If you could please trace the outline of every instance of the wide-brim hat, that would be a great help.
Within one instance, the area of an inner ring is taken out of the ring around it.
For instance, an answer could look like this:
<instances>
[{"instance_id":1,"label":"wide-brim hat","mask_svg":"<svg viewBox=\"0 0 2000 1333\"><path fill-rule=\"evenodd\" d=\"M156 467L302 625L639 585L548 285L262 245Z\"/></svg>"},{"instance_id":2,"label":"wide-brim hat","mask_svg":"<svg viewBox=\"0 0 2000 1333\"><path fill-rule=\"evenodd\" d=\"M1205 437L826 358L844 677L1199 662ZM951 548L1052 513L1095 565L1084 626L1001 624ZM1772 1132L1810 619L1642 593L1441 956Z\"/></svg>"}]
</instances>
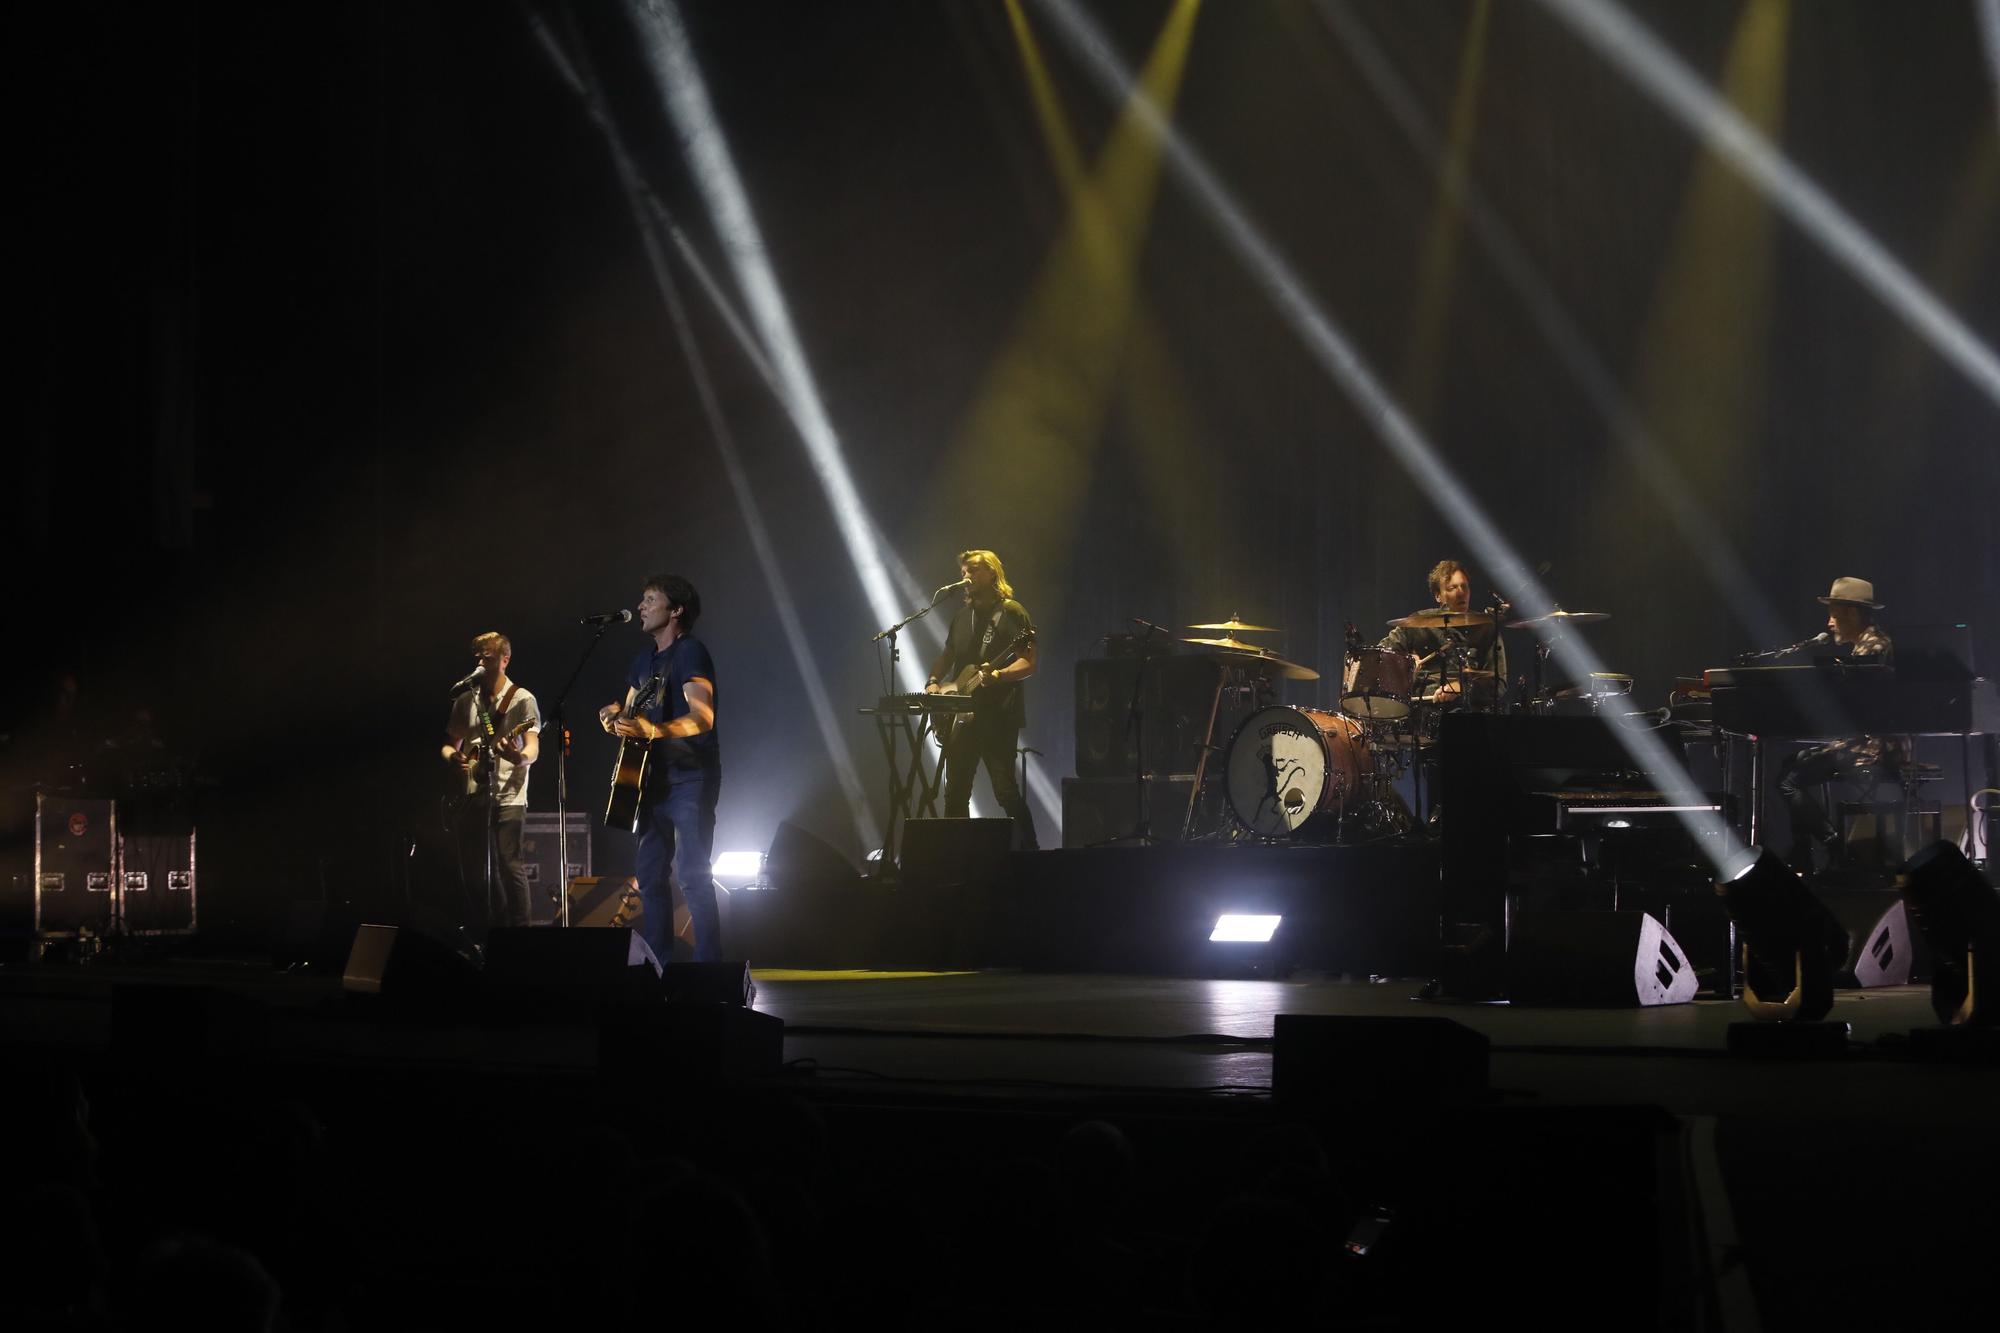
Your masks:
<instances>
[{"instance_id":1,"label":"wide-brim hat","mask_svg":"<svg viewBox=\"0 0 2000 1333\"><path fill-rule=\"evenodd\" d=\"M1872 582L1859 578L1843 576L1835 579L1828 595L1816 599L1823 604L1845 603L1875 609L1883 609L1883 604L1873 600L1875 595Z\"/></svg>"}]
</instances>

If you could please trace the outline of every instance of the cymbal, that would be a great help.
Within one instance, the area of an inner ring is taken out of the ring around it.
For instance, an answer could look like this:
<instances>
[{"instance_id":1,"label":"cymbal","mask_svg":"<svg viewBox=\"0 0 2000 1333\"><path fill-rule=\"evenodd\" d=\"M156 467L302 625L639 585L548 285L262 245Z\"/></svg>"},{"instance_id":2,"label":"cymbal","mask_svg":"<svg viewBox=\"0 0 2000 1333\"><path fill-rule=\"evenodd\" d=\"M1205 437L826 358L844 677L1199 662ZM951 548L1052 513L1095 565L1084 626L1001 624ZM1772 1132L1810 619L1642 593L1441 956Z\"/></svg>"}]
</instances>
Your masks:
<instances>
[{"instance_id":1,"label":"cymbal","mask_svg":"<svg viewBox=\"0 0 2000 1333\"><path fill-rule=\"evenodd\" d=\"M1276 675L1283 678L1307 681L1318 680L1319 674L1316 670L1287 660L1257 646L1229 637L1219 639L1203 638L1183 638L1181 641L1243 654L1246 660L1241 664L1247 666L1252 662L1273 668Z\"/></svg>"},{"instance_id":2,"label":"cymbal","mask_svg":"<svg viewBox=\"0 0 2000 1333\"><path fill-rule=\"evenodd\" d=\"M1507 628L1528 628L1539 624L1552 623L1559 627L1565 624L1574 625L1593 624L1610 619L1609 613L1589 612L1569 612L1558 609L1542 617L1522 619L1506 622Z\"/></svg>"},{"instance_id":3,"label":"cymbal","mask_svg":"<svg viewBox=\"0 0 2000 1333\"><path fill-rule=\"evenodd\" d=\"M1260 654L1261 659L1275 667L1277 675L1283 678L1304 681L1311 681L1319 679L1320 673L1313 669L1278 657L1273 654Z\"/></svg>"},{"instance_id":4,"label":"cymbal","mask_svg":"<svg viewBox=\"0 0 2000 1333\"><path fill-rule=\"evenodd\" d=\"M1395 627L1426 628L1442 628L1492 624L1492 617L1485 612L1475 611L1456 612L1437 607L1415 612L1407 616L1388 620L1388 625Z\"/></svg>"},{"instance_id":5,"label":"cymbal","mask_svg":"<svg viewBox=\"0 0 2000 1333\"><path fill-rule=\"evenodd\" d=\"M1275 628L1242 622L1233 615L1228 621L1193 624L1186 626L1191 629L1220 630L1231 633L1238 632L1263 632L1274 633L1281 632Z\"/></svg>"}]
</instances>

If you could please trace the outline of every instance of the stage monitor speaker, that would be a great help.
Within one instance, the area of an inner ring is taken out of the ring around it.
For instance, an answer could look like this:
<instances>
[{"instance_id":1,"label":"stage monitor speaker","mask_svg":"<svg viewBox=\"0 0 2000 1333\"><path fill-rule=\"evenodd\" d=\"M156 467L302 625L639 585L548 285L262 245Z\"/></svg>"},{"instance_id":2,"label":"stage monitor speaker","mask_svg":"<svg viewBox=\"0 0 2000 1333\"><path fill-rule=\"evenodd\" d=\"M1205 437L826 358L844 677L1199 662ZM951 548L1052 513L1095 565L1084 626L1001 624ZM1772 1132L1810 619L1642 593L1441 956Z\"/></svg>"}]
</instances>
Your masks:
<instances>
[{"instance_id":1,"label":"stage monitor speaker","mask_svg":"<svg viewBox=\"0 0 2000 1333\"><path fill-rule=\"evenodd\" d=\"M1273 1020L1272 1091L1279 1108L1287 1110L1331 1106L1435 1105L1477 1103L1487 1092L1490 1042L1486 1036L1452 1020L1434 1016L1372 1017L1279 1013Z\"/></svg>"},{"instance_id":2,"label":"stage monitor speaker","mask_svg":"<svg viewBox=\"0 0 2000 1333\"><path fill-rule=\"evenodd\" d=\"M1699 985L1696 973L1667 929L1648 912L1524 911L1513 917L1506 958L1508 997L1512 1002L1621 1007L1647 1007L1692 1001Z\"/></svg>"},{"instance_id":3,"label":"stage monitor speaker","mask_svg":"<svg viewBox=\"0 0 2000 1333\"><path fill-rule=\"evenodd\" d=\"M1867 988L1908 984L1912 980L1916 949L1903 896L1894 890L1872 891L1815 891L1815 896L1830 911L1847 939L1846 957L1833 976L1835 986Z\"/></svg>"},{"instance_id":4,"label":"stage monitor speaker","mask_svg":"<svg viewBox=\"0 0 2000 1333\"><path fill-rule=\"evenodd\" d=\"M461 998L473 992L479 977L471 962L436 940L406 927L369 923L358 927L342 976L344 991L409 1001L430 1001Z\"/></svg>"},{"instance_id":5,"label":"stage monitor speaker","mask_svg":"<svg viewBox=\"0 0 2000 1333\"><path fill-rule=\"evenodd\" d=\"M901 881L906 889L990 888L1004 880L1008 870L1014 824L1010 818L953 819L911 819L904 823L900 863Z\"/></svg>"},{"instance_id":6,"label":"stage monitor speaker","mask_svg":"<svg viewBox=\"0 0 2000 1333\"><path fill-rule=\"evenodd\" d=\"M756 994L756 988L747 963L740 959L705 963L687 962L674 964L664 969L662 990L669 1003L717 1004L745 1008L753 1006Z\"/></svg>"},{"instance_id":7,"label":"stage monitor speaker","mask_svg":"<svg viewBox=\"0 0 2000 1333\"><path fill-rule=\"evenodd\" d=\"M764 867L765 877L772 889L794 893L802 891L824 892L851 889L859 883L859 875L847 858L822 839L790 821L781 821L766 852Z\"/></svg>"},{"instance_id":8,"label":"stage monitor speaker","mask_svg":"<svg viewBox=\"0 0 2000 1333\"><path fill-rule=\"evenodd\" d=\"M637 931L627 927L572 927L567 929L519 927L494 929L487 939L485 977L492 991L591 1002L658 998L660 990L661 963Z\"/></svg>"},{"instance_id":9,"label":"stage monitor speaker","mask_svg":"<svg viewBox=\"0 0 2000 1333\"><path fill-rule=\"evenodd\" d=\"M644 913L636 878L630 876L616 877L581 876L573 880L570 887L570 927L626 927L635 925Z\"/></svg>"}]
</instances>

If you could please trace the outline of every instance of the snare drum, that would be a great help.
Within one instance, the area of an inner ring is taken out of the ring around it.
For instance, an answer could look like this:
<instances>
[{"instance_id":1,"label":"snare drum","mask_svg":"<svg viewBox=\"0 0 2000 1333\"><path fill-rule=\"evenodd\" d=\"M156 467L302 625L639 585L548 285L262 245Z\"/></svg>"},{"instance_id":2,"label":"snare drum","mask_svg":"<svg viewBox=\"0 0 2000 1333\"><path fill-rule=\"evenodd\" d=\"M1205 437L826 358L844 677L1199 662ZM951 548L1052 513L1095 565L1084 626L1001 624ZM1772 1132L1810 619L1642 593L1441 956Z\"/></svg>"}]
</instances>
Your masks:
<instances>
[{"instance_id":1,"label":"snare drum","mask_svg":"<svg viewBox=\"0 0 2000 1333\"><path fill-rule=\"evenodd\" d=\"M1361 723L1336 713L1281 705L1260 709L1242 722L1229 743L1226 761L1227 796L1234 816L1248 832L1265 836L1296 835L1322 816L1335 820L1365 799L1372 784L1374 762Z\"/></svg>"},{"instance_id":2,"label":"snare drum","mask_svg":"<svg viewBox=\"0 0 2000 1333\"><path fill-rule=\"evenodd\" d=\"M1346 662L1340 705L1342 711L1352 717L1367 720L1397 720L1408 716L1415 670L1415 660L1412 654L1400 650L1372 647L1355 650Z\"/></svg>"}]
</instances>

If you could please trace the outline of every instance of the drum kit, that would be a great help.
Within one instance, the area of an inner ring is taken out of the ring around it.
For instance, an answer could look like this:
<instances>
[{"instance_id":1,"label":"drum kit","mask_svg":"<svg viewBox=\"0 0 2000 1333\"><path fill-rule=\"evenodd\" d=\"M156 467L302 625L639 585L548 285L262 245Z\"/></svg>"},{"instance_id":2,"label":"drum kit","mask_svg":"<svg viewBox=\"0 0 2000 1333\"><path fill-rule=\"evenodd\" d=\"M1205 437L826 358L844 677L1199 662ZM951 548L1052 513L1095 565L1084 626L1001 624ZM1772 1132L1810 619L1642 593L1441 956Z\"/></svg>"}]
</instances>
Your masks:
<instances>
[{"instance_id":1,"label":"drum kit","mask_svg":"<svg viewBox=\"0 0 2000 1333\"><path fill-rule=\"evenodd\" d=\"M1337 711L1272 703L1245 716L1222 750L1228 808L1244 832L1255 838L1344 841L1350 834L1369 839L1410 833L1416 822L1392 784L1408 770L1420 771L1426 752L1436 743L1438 718L1445 709L1497 710L1506 684L1479 663L1483 655L1470 644L1448 641L1433 654L1355 644L1350 633ZM1585 715L1628 709L1633 678L1615 673L1595 673L1583 684L1552 692L1538 688L1551 634L1609 619L1608 613L1556 611L1543 616L1502 622L1508 628L1538 629L1537 686L1528 711L1556 715ZM1182 638L1182 642L1254 658L1276 676L1311 682L1319 673L1236 635L1278 633L1277 628L1247 623L1233 614L1228 620L1190 625L1193 630L1219 632L1222 637ZM1497 617L1485 611L1454 611L1438 606L1387 622L1393 627L1447 630L1495 626ZM1439 687L1426 696L1417 691L1418 675L1434 662Z\"/></svg>"}]
</instances>

